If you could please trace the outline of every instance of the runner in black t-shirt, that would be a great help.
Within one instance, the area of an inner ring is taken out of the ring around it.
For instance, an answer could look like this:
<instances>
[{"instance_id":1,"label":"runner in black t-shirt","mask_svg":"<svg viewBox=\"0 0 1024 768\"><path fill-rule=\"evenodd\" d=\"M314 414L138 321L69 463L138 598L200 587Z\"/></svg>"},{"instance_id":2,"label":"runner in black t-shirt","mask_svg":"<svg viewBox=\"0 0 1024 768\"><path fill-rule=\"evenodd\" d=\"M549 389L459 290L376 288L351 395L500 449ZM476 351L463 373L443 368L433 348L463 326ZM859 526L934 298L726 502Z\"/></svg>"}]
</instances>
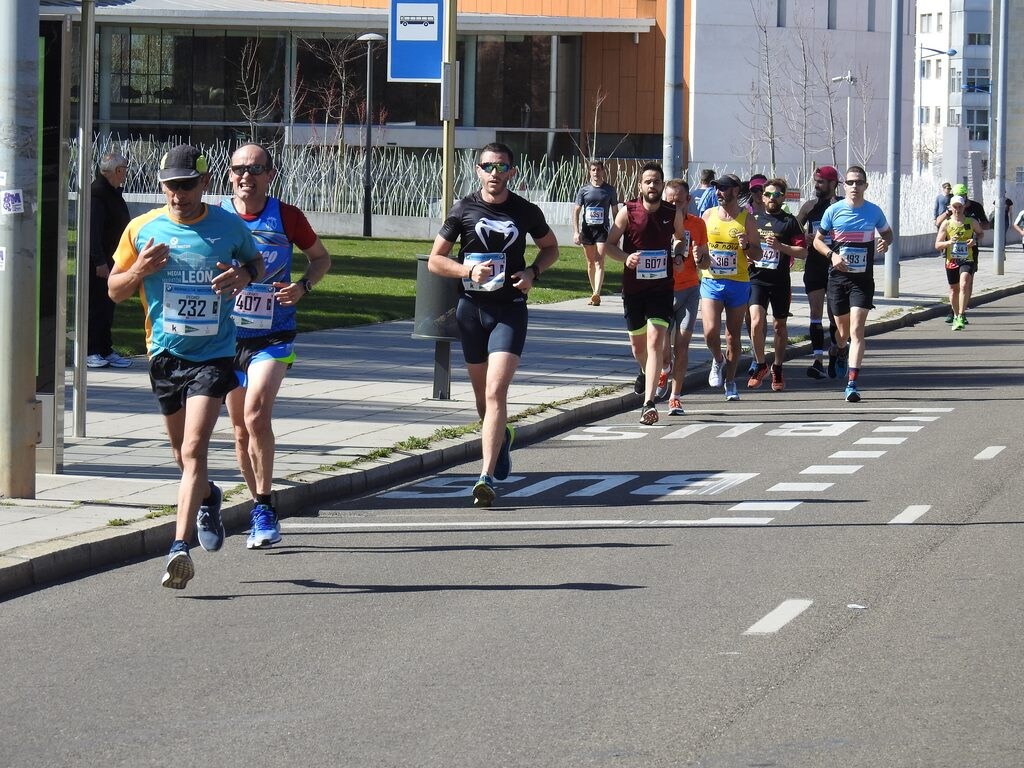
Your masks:
<instances>
[{"instance_id":1,"label":"runner in black t-shirt","mask_svg":"<svg viewBox=\"0 0 1024 768\"><path fill-rule=\"evenodd\" d=\"M481 421L482 470L472 493L475 505L488 507L495 498L494 479L505 480L511 471L510 451L515 431L507 425L507 392L524 348L527 329L526 296L543 272L559 258L558 242L538 207L507 189L516 172L513 151L504 144L490 143L480 151L476 168L482 189L454 203L433 244L427 268L439 276L462 279L462 294L456 310L463 353ZM526 233L533 238L540 251L532 265L525 264ZM455 243L460 242L460 254L454 259L449 256Z\"/></svg>"},{"instance_id":2,"label":"runner in black t-shirt","mask_svg":"<svg viewBox=\"0 0 1024 768\"><path fill-rule=\"evenodd\" d=\"M802 230L795 217L782 209L787 189L786 182L780 178L768 180L762 192L765 212L754 214L761 239L761 251L749 268L751 291L749 306L750 328L755 366L748 380L748 388L758 388L767 371L765 352L767 308L771 306L773 317L773 339L774 359L771 369L771 386L773 391L784 391L782 365L785 360L788 337L787 319L789 315L792 295L790 269L793 258L805 259L807 254L806 242Z\"/></svg>"}]
</instances>

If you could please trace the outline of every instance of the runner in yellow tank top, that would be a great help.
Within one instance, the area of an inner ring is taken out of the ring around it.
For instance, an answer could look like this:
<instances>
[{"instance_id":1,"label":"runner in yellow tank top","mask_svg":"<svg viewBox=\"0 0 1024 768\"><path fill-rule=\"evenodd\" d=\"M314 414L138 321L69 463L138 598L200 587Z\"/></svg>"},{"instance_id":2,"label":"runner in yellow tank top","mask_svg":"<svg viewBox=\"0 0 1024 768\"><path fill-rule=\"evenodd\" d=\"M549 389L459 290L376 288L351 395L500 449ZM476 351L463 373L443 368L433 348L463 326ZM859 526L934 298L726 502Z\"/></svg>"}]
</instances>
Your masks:
<instances>
[{"instance_id":1,"label":"runner in yellow tank top","mask_svg":"<svg viewBox=\"0 0 1024 768\"><path fill-rule=\"evenodd\" d=\"M747 211L739 211L734 218L722 219L721 214L722 208L718 207L709 210L705 219L708 237L708 246L711 256L711 262L709 268L701 271L701 278L708 278L749 282L748 263L745 249L741 246L740 237L746 233Z\"/></svg>"},{"instance_id":2,"label":"runner in yellow tank top","mask_svg":"<svg viewBox=\"0 0 1024 768\"><path fill-rule=\"evenodd\" d=\"M953 317L952 329L956 331L963 330L967 324L966 313L973 289L973 277L979 265L974 257L976 243L980 242L983 233L982 226L976 219L964 216L965 200L960 196L954 196L950 202L951 216L940 224L934 247L945 256L945 268L949 290L950 305Z\"/></svg>"}]
</instances>

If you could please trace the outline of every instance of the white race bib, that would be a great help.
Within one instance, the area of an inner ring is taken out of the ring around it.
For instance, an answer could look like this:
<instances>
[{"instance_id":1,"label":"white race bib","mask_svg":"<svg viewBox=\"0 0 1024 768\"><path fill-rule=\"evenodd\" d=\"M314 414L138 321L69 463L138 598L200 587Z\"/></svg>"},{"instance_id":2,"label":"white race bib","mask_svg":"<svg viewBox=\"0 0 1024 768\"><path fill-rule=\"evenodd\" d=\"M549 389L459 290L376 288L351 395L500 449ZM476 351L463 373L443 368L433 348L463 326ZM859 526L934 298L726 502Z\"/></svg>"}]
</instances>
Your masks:
<instances>
[{"instance_id":1,"label":"white race bib","mask_svg":"<svg viewBox=\"0 0 1024 768\"><path fill-rule=\"evenodd\" d=\"M492 292L501 289L505 282L506 258L504 253L470 253L465 255L464 263L471 266L490 260L492 269L492 276L486 283L476 283L467 277L462 279L463 286L466 291L483 292Z\"/></svg>"},{"instance_id":2,"label":"white race bib","mask_svg":"<svg viewBox=\"0 0 1024 768\"><path fill-rule=\"evenodd\" d=\"M190 337L201 336L212 336L218 334L221 299L215 292L211 285L197 285L165 284L163 294L163 329L165 334Z\"/></svg>"},{"instance_id":3,"label":"white race bib","mask_svg":"<svg viewBox=\"0 0 1024 768\"><path fill-rule=\"evenodd\" d=\"M710 252L711 263L709 270L713 276L721 276L736 275L738 272L738 250L718 247L711 247Z\"/></svg>"},{"instance_id":4,"label":"white race bib","mask_svg":"<svg viewBox=\"0 0 1024 768\"><path fill-rule=\"evenodd\" d=\"M639 259L636 270L636 276L638 280L650 280L663 279L668 277L668 269L667 271L668 258L667 251L663 250L643 250L639 252Z\"/></svg>"},{"instance_id":5,"label":"white race bib","mask_svg":"<svg viewBox=\"0 0 1024 768\"><path fill-rule=\"evenodd\" d=\"M958 263L966 263L969 259L969 248L967 242L954 242L952 245L952 259Z\"/></svg>"},{"instance_id":6,"label":"white race bib","mask_svg":"<svg viewBox=\"0 0 1024 768\"><path fill-rule=\"evenodd\" d=\"M236 324L240 328L256 330L264 330L272 328L275 303L274 297L275 289L271 284L260 283L250 285L236 297L234 309L232 316Z\"/></svg>"},{"instance_id":7,"label":"white race bib","mask_svg":"<svg viewBox=\"0 0 1024 768\"><path fill-rule=\"evenodd\" d=\"M867 266L867 259L868 249L864 247L844 246L840 246L840 255L846 261L849 273L865 273Z\"/></svg>"},{"instance_id":8,"label":"white race bib","mask_svg":"<svg viewBox=\"0 0 1024 768\"><path fill-rule=\"evenodd\" d=\"M587 206L584 211L584 219L586 224L591 225L603 225L605 222L605 211L603 207L599 206Z\"/></svg>"},{"instance_id":9,"label":"white race bib","mask_svg":"<svg viewBox=\"0 0 1024 768\"><path fill-rule=\"evenodd\" d=\"M761 255L759 259L754 262L754 266L765 269L778 269L780 258L779 252L762 241L761 246Z\"/></svg>"}]
</instances>

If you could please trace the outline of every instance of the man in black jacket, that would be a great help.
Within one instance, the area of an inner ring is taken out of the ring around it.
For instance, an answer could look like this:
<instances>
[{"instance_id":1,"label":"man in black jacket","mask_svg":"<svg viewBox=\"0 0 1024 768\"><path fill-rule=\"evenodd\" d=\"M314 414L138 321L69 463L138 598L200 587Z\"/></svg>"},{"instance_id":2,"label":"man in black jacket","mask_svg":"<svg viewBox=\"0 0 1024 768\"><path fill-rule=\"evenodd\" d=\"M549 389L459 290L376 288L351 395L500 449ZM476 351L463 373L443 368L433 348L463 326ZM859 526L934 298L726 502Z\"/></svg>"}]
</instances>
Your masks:
<instances>
[{"instance_id":1,"label":"man in black jacket","mask_svg":"<svg viewBox=\"0 0 1024 768\"><path fill-rule=\"evenodd\" d=\"M123 368L131 366L132 362L113 351L111 330L115 305L108 295L107 281L113 262L112 256L131 217L121 189L127 176L127 159L118 152L108 152L102 156L98 174L91 187L90 243L87 253L90 262L88 335L87 344L87 367L92 368L114 367Z\"/></svg>"}]
</instances>

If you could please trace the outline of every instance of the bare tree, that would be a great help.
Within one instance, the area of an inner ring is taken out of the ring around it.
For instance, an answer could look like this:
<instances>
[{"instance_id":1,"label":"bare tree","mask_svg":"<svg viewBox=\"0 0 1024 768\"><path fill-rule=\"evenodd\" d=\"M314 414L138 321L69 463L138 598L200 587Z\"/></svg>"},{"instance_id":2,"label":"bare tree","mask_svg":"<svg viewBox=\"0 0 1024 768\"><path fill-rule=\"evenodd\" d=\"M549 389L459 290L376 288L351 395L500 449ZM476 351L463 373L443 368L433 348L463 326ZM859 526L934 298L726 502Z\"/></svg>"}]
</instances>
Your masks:
<instances>
[{"instance_id":1,"label":"bare tree","mask_svg":"<svg viewBox=\"0 0 1024 768\"><path fill-rule=\"evenodd\" d=\"M260 38L250 36L243 45L238 62L238 76L235 89L236 103L248 128L250 141L259 141L258 130L259 125L272 119L278 114L282 101L281 90L271 90L264 76L260 55Z\"/></svg>"},{"instance_id":2,"label":"bare tree","mask_svg":"<svg viewBox=\"0 0 1024 768\"><path fill-rule=\"evenodd\" d=\"M825 45L820 35L798 22L793 32L794 38L791 44L785 46L785 62L788 79L783 89L783 97L780 101L782 114L792 140L799 149L801 157L800 168L795 186L803 186L811 181L814 164L811 155L814 144L821 141L820 129L821 117L817 99L818 87L818 77L815 59L817 50Z\"/></svg>"},{"instance_id":3,"label":"bare tree","mask_svg":"<svg viewBox=\"0 0 1024 768\"><path fill-rule=\"evenodd\" d=\"M875 90L870 75L870 67L866 64L859 69L855 86L855 90L860 108L860 115L861 141L860 146L855 148L853 153L860 165L866 168L871 158L876 153L880 145L879 122L870 120L871 103L875 96Z\"/></svg>"},{"instance_id":4,"label":"bare tree","mask_svg":"<svg viewBox=\"0 0 1024 768\"><path fill-rule=\"evenodd\" d=\"M335 125L335 141L340 147L344 142L344 126L345 120L359 94L352 77L353 64L364 55L365 47L356 41L354 37L332 38L322 35L318 40L305 39L301 42L313 55L327 66L328 72L324 81L305 86L308 93L311 110L323 111L325 135L329 124Z\"/></svg>"},{"instance_id":5,"label":"bare tree","mask_svg":"<svg viewBox=\"0 0 1024 768\"><path fill-rule=\"evenodd\" d=\"M755 167L761 145L767 145L771 175L776 173L776 148L779 140L778 129L778 84L774 75L770 51L768 25L763 0L749 0L758 42L755 60L746 59L757 75L751 85L751 99L742 103L748 118L738 120L747 130L748 134L742 142L750 169Z\"/></svg>"}]
</instances>

